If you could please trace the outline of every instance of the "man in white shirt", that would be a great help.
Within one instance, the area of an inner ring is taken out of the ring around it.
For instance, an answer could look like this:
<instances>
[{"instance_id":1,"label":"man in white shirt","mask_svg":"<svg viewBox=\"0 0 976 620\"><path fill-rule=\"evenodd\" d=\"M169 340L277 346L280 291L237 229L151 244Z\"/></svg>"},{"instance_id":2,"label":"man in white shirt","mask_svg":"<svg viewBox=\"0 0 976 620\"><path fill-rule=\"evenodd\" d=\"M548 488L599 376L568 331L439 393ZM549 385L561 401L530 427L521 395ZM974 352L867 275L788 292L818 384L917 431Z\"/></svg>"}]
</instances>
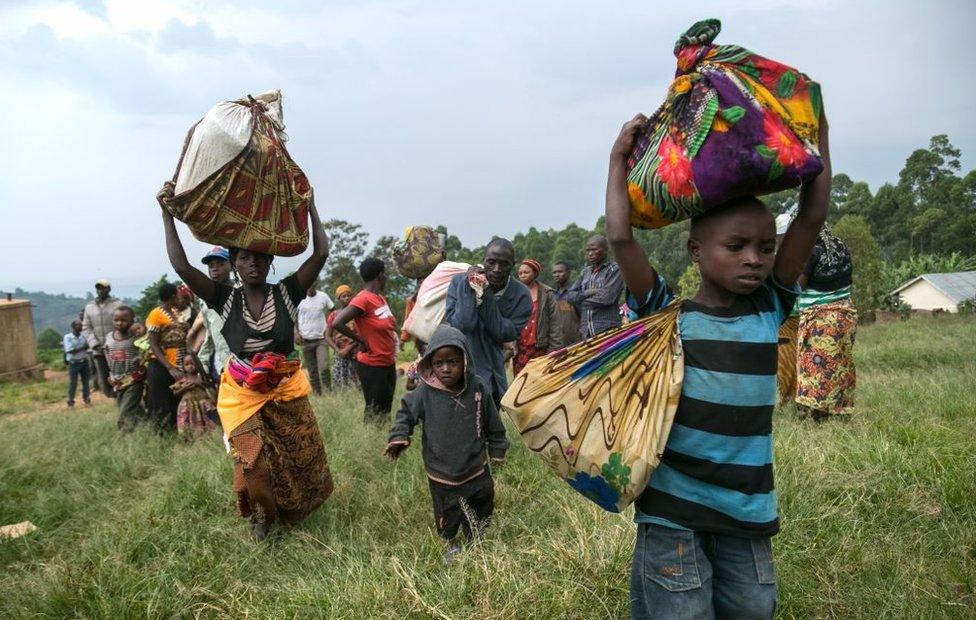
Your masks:
<instances>
[{"instance_id":1,"label":"man in white shirt","mask_svg":"<svg viewBox=\"0 0 976 620\"><path fill-rule=\"evenodd\" d=\"M303 361L309 373L311 385L315 394L321 395L323 384L328 391L332 390L329 354L329 347L334 347L327 334L326 323L327 314L334 306L332 299L325 293L317 289L317 280L307 291L307 296L299 304L297 309L298 319L295 332L295 343L301 346Z\"/></svg>"}]
</instances>

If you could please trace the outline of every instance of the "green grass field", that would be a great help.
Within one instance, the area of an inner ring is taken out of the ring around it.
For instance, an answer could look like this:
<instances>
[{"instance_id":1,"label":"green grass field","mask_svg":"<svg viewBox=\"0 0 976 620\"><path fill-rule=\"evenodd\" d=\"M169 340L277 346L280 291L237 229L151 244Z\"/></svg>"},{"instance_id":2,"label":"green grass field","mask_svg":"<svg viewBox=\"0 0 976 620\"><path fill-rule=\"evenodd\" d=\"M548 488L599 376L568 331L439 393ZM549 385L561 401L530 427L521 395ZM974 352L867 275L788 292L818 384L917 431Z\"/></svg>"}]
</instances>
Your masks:
<instances>
[{"instance_id":1,"label":"green grass field","mask_svg":"<svg viewBox=\"0 0 976 620\"><path fill-rule=\"evenodd\" d=\"M0 411L0 523L34 521L40 531L0 545L0 617L167 618L171 617L500 618L622 618L628 615L628 579L634 529L629 515L611 516L588 503L555 478L514 438L509 461L496 478L496 517L484 540L466 549L455 566L442 565L442 548L433 530L429 496L416 446L395 464L381 457L385 436L361 426L361 399L354 392L314 399L337 486L333 497L301 526L256 545L248 541L246 523L233 515L230 463L217 437L190 445L142 433L120 437L110 406L19 415L41 405L7 387L0 394L23 409ZM956 317L869 326L859 332L857 416L821 425L798 421L789 406L776 415L776 472L783 531L774 541L782 618L972 618L976 605L976 320Z\"/></svg>"}]
</instances>

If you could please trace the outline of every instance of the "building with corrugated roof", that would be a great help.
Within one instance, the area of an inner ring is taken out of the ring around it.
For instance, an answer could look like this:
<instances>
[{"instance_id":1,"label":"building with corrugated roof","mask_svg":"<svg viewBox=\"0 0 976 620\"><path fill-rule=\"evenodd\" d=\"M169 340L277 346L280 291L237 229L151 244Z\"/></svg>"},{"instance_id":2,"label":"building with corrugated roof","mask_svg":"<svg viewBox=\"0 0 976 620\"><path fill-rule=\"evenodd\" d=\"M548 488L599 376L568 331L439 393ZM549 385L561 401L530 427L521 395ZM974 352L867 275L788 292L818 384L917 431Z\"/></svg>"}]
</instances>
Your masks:
<instances>
[{"instance_id":1,"label":"building with corrugated roof","mask_svg":"<svg viewBox=\"0 0 976 620\"><path fill-rule=\"evenodd\" d=\"M970 300L976 302L976 271L963 272L923 274L903 284L891 293L897 295L914 310L923 310L930 311L939 310L953 313L958 312L960 304Z\"/></svg>"}]
</instances>

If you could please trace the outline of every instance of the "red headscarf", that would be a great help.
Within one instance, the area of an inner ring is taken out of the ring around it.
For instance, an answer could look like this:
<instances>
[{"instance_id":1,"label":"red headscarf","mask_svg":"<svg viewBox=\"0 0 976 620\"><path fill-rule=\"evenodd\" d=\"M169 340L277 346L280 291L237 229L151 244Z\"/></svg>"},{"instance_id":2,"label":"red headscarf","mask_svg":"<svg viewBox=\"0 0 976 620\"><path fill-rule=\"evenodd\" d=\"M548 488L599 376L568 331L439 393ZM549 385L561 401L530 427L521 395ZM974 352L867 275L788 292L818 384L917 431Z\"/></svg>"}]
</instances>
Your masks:
<instances>
[{"instance_id":1,"label":"red headscarf","mask_svg":"<svg viewBox=\"0 0 976 620\"><path fill-rule=\"evenodd\" d=\"M528 266L535 271L537 275L541 273L542 269L542 264L535 260L531 258L527 258L522 261L522 264Z\"/></svg>"}]
</instances>

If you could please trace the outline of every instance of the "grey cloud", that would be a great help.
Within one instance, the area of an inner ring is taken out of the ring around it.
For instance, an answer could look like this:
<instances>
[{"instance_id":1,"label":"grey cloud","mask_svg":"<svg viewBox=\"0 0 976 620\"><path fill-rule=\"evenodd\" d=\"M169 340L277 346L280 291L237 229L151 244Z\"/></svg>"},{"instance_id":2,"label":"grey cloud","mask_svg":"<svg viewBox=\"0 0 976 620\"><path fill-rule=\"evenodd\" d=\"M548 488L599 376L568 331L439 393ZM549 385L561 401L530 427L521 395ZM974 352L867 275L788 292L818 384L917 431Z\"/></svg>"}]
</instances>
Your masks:
<instances>
[{"instance_id":1,"label":"grey cloud","mask_svg":"<svg viewBox=\"0 0 976 620\"><path fill-rule=\"evenodd\" d=\"M34 25L23 35L0 43L0 58L5 66L14 68L21 79L51 81L58 83L123 110L140 114L170 112L181 107L181 102L175 97L151 64L143 48L127 38L87 40L58 39L52 29L45 25Z\"/></svg>"}]
</instances>

